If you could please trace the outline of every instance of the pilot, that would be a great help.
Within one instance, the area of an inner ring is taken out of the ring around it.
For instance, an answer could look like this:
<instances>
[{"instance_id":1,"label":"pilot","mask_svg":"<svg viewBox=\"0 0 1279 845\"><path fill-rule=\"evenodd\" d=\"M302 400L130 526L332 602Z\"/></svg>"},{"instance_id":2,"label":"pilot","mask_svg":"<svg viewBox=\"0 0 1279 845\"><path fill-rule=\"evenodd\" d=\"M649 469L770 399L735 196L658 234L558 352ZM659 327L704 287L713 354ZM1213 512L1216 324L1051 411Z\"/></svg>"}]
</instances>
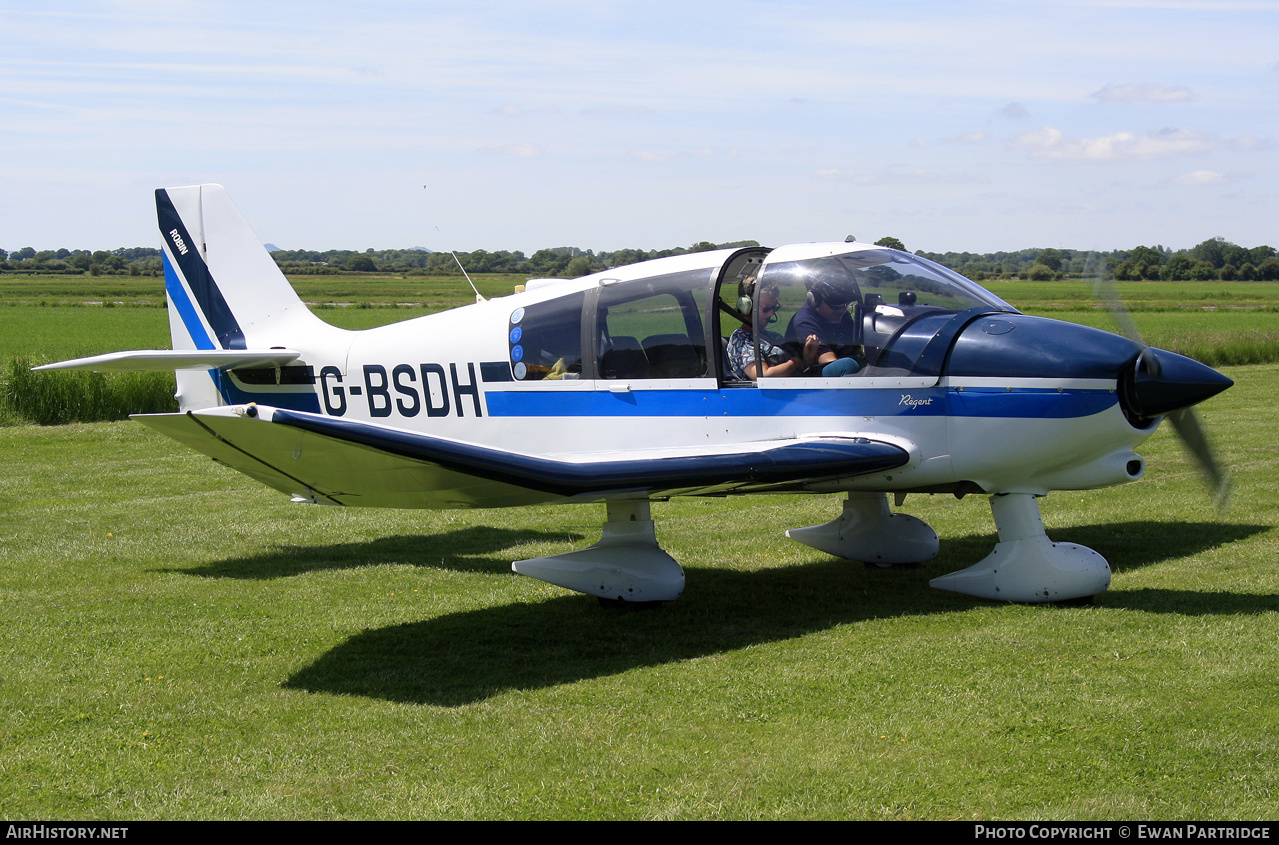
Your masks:
<instances>
[{"instance_id":1,"label":"pilot","mask_svg":"<svg viewBox=\"0 0 1279 845\"><path fill-rule=\"evenodd\" d=\"M819 279L810 285L806 303L793 316L787 328L786 338L795 344L801 336L810 340L815 336L819 341L814 365L807 368L806 372L827 377L852 376L862 368L856 357L864 354L858 327L848 307L857 304L858 296L855 283Z\"/></svg>"},{"instance_id":2,"label":"pilot","mask_svg":"<svg viewBox=\"0 0 1279 845\"><path fill-rule=\"evenodd\" d=\"M805 345L802 358L794 355L785 347L785 339L780 335L761 327L759 334L759 350L763 358L762 367L757 365L753 326L754 310L754 297L760 297L759 312L765 325L776 320L776 312L779 306L779 293L777 283L766 281L759 285L754 274L743 279L739 284L738 312L744 319L744 325L737 328L728 339L726 358L730 372L734 379L755 381L761 374L766 377L777 377L800 374L816 361L818 340L816 336L809 337Z\"/></svg>"}]
</instances>

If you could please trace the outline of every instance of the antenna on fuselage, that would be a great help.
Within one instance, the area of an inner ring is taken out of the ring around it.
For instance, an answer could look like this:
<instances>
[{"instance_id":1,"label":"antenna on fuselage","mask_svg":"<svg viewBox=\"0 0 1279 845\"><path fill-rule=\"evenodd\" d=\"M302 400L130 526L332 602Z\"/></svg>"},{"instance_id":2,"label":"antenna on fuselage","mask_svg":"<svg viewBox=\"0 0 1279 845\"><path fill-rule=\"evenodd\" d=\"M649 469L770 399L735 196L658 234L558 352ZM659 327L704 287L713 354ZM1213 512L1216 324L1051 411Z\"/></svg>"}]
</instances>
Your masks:
<instances>
[{"instance_id":1,"label":"antenna on fuselage","mask_svg":"<svg viewBox=\"0 0 1279 845\"><path fill-rule=\"evenodd\" d=\"M486 299L481 295L454 251L450 249L450 253L454 259L469 285L471 286L475 294L477 303L486 301ZM437 233L443 234L436 225Z\"/></svg>"},{"instance_id":2,"label":"antenna on fuselage","mask_svg":"<svg viewBox=\"0 0 1279 845\"><path fill-rule=\"evenodd\" d=\"M486 301L484 297L481 295L458 258L455 252L450 249L450 254L454 257L455 261L459 267L467 281L470 285L475 293L477 303Z\"/></svg>"}]
</instances>

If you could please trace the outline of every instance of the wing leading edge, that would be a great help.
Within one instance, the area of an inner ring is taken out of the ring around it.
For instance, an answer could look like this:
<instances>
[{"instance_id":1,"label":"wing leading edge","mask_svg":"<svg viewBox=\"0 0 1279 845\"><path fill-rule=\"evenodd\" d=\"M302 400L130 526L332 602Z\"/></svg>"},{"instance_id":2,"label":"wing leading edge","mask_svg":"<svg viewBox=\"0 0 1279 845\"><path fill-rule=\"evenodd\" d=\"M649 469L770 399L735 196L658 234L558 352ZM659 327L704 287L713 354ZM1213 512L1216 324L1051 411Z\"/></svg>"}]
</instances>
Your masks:
<instances>
[{"instance_id":1,"label":"wing leading edge","mask_svg":"<svg viewBox=\"0 0 1279 845\"><path fill-rule=\"evenodd\" d=\"M574 459L526 454L368 423L260 406L232 406L182 414L137 415L133 418L270 486L303 499L335 504L413 508L500 507L569 500L595 501L621 497L682 495L796 489L806 483L890 470L908 463L909 452L894 444L862 438L831 438L777 441L693 450L640 451Z\"/></svg>"},{"instance_id":2,"label":"wing leading edge","mask_svg":"<svg viewBox=\"0 0 1279 845\"><path fill-rule=\"evenodd\" d=\"M280 366L299 358L300 352L281 348L252 350L140 350L117 352L53 363L31 368L35 371L71 369L85 369L103 372L167 372L177 370L198 370Z\"/></svg>"}]
</instances>

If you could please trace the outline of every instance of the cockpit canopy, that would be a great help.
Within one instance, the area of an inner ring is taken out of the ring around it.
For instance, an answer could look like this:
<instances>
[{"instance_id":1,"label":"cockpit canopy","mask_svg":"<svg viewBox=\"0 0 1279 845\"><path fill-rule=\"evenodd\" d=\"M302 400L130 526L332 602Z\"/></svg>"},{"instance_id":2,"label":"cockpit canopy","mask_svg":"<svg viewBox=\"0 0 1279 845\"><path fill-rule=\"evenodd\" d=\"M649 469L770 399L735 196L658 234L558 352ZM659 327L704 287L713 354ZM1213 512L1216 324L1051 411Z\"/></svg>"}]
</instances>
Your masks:
<instances>
[{"instance_id":1,"label":"cockpit canopy","mask_svg":"<svg viewBox=\"0 0 1279 845\"><path fill-rule=\"evenodd\" d=\"M837 351L857 361L857 375L936 375L934 363L921 353L956 315L973 310L1016 312L1011 306L968 280L932 262L895 250L852 244L810 244L697 254L629 266L575 282L563 295L533 302L513 311L508 325L511 374L515 380L650 380L717 378L727 385L753 383L734 374L726 355L735 331L758 349L761 343L786 350L773 353L801 358L805 338L796 336L793 323L812 300L839 307L824 314L844 325ZM820 375L820 368L789 366L785 376ZM756 278L755 297L741 298L742 282ZM761 301L777 308L763 314Z\"/></svg>"},{"instance_id":2,"label":"cockpit canopy","mask_svg":"<svg viewBox=\"0 0 1279 845\"><path fill-rule=\"evenodd\" d=\"M851 245L812 244L782 247L769 254L758 269L744 268L744 276L757 271L756 296L751 304L756 343L777 343L793 356L801 357L807 334L818 334L822 350L856 362L856 375L919 375L917 364L926 345L956 314L974 309L1015 312L1014 308L976 284L930 261L895 250ZM761 304L778 306L771 314L761 313ZM809 366L802 370L811 375L820 374L820 368Z\"/></svg>"}]
</instances>

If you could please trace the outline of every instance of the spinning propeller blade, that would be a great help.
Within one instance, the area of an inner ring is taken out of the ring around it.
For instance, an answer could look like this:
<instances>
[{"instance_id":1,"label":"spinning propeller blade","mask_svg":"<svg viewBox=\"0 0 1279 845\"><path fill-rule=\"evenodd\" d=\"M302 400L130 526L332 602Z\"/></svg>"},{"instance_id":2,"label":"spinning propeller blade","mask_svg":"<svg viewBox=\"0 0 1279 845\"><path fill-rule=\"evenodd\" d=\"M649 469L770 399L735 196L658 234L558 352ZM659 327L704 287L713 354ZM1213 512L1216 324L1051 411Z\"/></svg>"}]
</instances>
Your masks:
<instances>
[{"instance_id":1,"label":"spinning propeller blade","mask_svg":"<svg viewBox=\"0 0 1279 845\"><path fill-rule=\"evenodd\" d=\"M1228 506L1231 488L1228 472L1217 459L1209 443L1201 421L1191 404L1171 410L1160 411L1161 397L1150 396L1148 390L1143 407L1152 416L1162 413L1167 418L1198 465L1206 481L1212 489L1216 506L1223 514ZM1094 280L1094 290L1120 328L1122 334L1142 346L1144 350L1135 365L1133 394L1141 389L1140 381L1144 376L1158 380L1162 373L1159 351L1146 344L1138 329L1129 310L1119 297L1115 284L1098 276ZM1192 391L1197 387L1209 397L1222 389L1205 383L1191 387ZM1159 393L1157 384L1154 392Z\"/></svg>"}]
</instances>

